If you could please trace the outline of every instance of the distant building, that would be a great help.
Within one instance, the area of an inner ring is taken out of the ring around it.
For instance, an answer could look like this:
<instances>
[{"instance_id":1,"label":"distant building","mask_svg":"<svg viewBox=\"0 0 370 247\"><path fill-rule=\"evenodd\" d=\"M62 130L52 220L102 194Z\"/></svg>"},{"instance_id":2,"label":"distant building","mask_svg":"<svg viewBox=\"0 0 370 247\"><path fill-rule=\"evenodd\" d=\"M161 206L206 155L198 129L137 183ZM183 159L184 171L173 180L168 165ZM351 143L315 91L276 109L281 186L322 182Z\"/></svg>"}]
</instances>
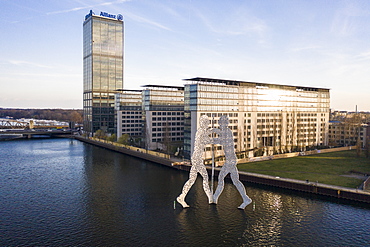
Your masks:
<instances>
[{"instance_id":1,"label":"distant building","mask_svg":"<svg viewBox=\"0 0 370 247\"><path fill-rule=\"evenodd\" d=\"M369 124L357 124L357 123L342 121L344 122L336 121L330 121L329 128L329 146L355 146L359 144L361 148L365 147L367 139L367 132L369 129Z\"/></svg>"},{"instance_id":2,"label":"distant building","mask_svg":"<svg viewBox=\"0 0 370 247\"><path fill-rule=\"evenodd\" d=\"M236 151L240 158L296 151L302 151L319 146L326 146L328 142L328 132L330 97L329 89L250 82L205 78L185 79L185 100L184 153L186 158L190 158L192 152L195 135L201 115L208 115L213 122L213 127L218 127L217 121L221 115L228 115L230 122L229 127L233 132ZM215 156L222 155L222 147L216 146ZM205 158L211 158L211 151L208 147Z\"/></svg>"},{"instance_id":3,"label":"distant building","mask_svg":"<svg viewBox=\"0 0 370 247\"><path fill-rule=\"evenodd\" d=\"M356 111L352 112L344 111L331 111L330 116L330 121L336 121L345 122L343 121L349 122L358 121L364 124L366 123L370 123L370 112L360 112Z\"/></svg>"},{"instance_id":4,"label":"distant building","mask_svg":"<svg viewBox=\"0 0 370 247\"><path fill-rule=\"evenodd\" d=\"M329 127L329 146L355 146L360 145L361 148L365 148L369 144L370 136L370 130L369 126L370 122L370 112L357 112L335 111L331 113L331 119Z\"/></svg>"},{"instance_id":5,"label":"distant building","mask_svg":"<svg viewBox=\"0 0 370 247\"><path fill-rule=\"evenodd\" d=\"M121 15L113 15L100 11L100 15L96 15L91 11L86 16L83 25L83 104L84 115L84 130L89 133L93 133L100 129L111 133L115 133L115 125L114 98L115 90L123 88L123 67L124 61L123 50L124 24Z\"/></svg>"},{"instance_id":6,"label":"distant building","mask_svg":"<svg viewBox=\"0 0 370 247\"><path fill-rule=\"evenodd\" d=\"M116 96L116 101L118 137L124 134L128 134L132 137L142 137L141 145L150 150L161 150L173 154L178 151L183 151L185 158L189 159L192 153L194 140L200 116L207 115L213 122L209 125L218 128L217 121L221 115L227 115L230 121L229 128L233 131L235 147L238 157L242 158L305 150L328 146L330 91L328 89L250 82L203 78L194 78L186 79L185 87L150 85L145 85L143 90L121 90ZM222 146L215 146L215 156L223 156ZM205 158L211 158L211 149L207 146Z\"/></svg>"},{"instance_id":7,"label":"distant building","mask_svg":"<svg viewBox=\"0 0 370 247\"><path fill-rule=\"evenodd\" d=\"M130 143L134 145L143 147L152 150L160 150L173 153L178 150L182 149L183 145L184 119L184 87L151 85L144 85L145 89L141 90L120 90L116 95L117 129L117 136L118 138L125 134L129 134Z\"/></svg>"},{"instance_id":8,"label":"distant building","mask_svg":"<svg viewBox=\"0 0 370 247\"><path fill-rule=\"evenodd\" d=\"M130 142L135 142L129 144L135 144L140 145L142 141L144 130L143 114L142 103L142 90L131 90L121 89L116 95L116 100L117 124L117 138L121 137L122 135L126 134L130 136Z\"/></svg>"},{"instance_id":9,"label":"distant building","mask_svg":"<svg viewBox=\"0 0 370 247\"><path fill-rule=\"evenodd\" d=\"M172 153L183 147L184 125L184 87L149 85L144 85L145 89L143 91L143 112L144 124L145 148L152 150L161 150Z\"/></svg>"}]
</instances>

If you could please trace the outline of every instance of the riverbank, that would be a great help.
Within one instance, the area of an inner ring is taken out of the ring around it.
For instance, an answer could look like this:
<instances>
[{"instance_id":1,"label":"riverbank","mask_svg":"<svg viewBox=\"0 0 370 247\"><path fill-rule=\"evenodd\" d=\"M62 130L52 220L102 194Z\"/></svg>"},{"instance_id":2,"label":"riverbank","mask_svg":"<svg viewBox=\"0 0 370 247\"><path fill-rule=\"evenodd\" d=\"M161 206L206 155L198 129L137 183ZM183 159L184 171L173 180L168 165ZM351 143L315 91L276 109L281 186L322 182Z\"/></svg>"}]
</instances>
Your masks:
<instances>
[{"instance_id":1,"label":"riverbank","mask_svg":"<svg viewBox=\"0 0 370 247\"><path fill-rule=\"evenodd\" d=\"M370 203L370 193L357 189L353 189L344 187L328 185L314 182L283 178L260 174L239 171L240 180L246 182L260 184L282 188L314 194L337 198L343 200L347 200ZM137 148L134 148L122 145L115 145L110 142L103 142L88 138L77 136L73 137L80 141L118 152L135 157L147 160L176 169L186 171L190 171L191 165L184 162L179 162L179 160L171 158L170 156ZM220 168L216 167L214 171L216 177L221 169ZM209 174L211 174L211 167L207 167Z\"/></svg>"},{"instance_id":2,"label":"riverbank","mask_svg":"<svg viewBox=\"0 0 370 247\"><path fill-rule=\"evenodd\" d=\"M268 175L275 177L281 177L294 179L303 181L307 180L342 187L364 189L364 182L370 175L370 159L363 154L359 156L356 149L348 150L342 150L338 151L331 149L324 151L333 151L331 152L324 152L301 156L297 156L286 159L274 159L266 161L251 162L238 164L239 171L243 171Z\"/></svg>"}]
</instances>

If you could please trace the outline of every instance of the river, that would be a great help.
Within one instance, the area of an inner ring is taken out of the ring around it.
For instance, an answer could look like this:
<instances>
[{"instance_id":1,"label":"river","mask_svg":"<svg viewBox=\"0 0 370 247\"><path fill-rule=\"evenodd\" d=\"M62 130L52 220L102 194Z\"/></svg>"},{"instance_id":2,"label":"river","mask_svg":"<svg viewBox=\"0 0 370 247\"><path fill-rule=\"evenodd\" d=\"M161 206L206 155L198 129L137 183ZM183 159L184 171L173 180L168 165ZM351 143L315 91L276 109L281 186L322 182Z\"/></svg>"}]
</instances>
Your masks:
<instances>
[{"instance_id":1,"label":"river","mask_svg":"<svg viewBox=\"0 0 370 247\"><path fill-rule=\"evenodd\" d=\"M356 203L344 204L306 194L245 183L247 193L253 201L245 210L237 209L242 200L232 183L227 182L217 205L209 205L199 177L185 199L191 207L183 210L178 203L174 203L188 177L188 173L131 157L70 139L40 139L36 140L0 141L0 246L267 246L370 246L370 206Z\"/></svg>"}]
</instances>

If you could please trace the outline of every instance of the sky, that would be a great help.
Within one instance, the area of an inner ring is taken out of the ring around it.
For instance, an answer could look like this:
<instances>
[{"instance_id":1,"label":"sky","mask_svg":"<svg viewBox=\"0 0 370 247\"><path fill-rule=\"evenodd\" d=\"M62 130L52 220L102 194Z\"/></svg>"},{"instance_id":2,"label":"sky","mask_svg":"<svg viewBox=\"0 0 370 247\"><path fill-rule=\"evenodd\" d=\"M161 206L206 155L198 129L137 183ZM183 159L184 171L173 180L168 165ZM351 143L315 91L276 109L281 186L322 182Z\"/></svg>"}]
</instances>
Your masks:
<instances>
[{"instance_id":1,"label":"sky","mask_svg":"<svg viewBox=\"0 0 370 247\"><path fill-rule=\"evenodd\" d=\"M125 56L124 89L140 89L147 84L184 86L184 79L200 77L325 88L331 89L331 109L353 111L357 105L359 111L370 111L370 0L352 0L348 1L334 0L230 0L226 1L208 0L88 0L0 0L1 17L0 24L0 108L55 108L82 109L83 74L82 63L82 32L84 17L91 10L96 13L123 14L125 26L124 49Z\"/></svg>"}]
</instances>

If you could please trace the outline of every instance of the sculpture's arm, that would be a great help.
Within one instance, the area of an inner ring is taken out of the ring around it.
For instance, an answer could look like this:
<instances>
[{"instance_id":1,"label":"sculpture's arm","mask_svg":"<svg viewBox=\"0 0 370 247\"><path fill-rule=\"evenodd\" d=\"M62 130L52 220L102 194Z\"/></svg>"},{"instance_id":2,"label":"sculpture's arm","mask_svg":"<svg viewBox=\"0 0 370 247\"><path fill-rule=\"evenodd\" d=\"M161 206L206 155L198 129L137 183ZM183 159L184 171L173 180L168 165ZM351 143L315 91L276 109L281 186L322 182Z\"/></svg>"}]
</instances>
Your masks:
<instances>
[{"instance_id":1,"label":"sculpture's arm","mask_svg":"<svg viewBox=\"0 0 370 247\"><path fill-rule=\"evenodd\" d=\"M215 128L211 129L212 132L217 134L220 135L221 131L221 130L217 128Z\"/></svg>"},{"instance_id":2,"label":"sculpture's arm","mask_svg":"<svg viewBox=\"0 0 370 247\"><path fill-rule=\"evenodd\" d=\"M211 144L216 144L223 145L222 140L223 139L217 138L213 138L213 143Z\"/></svg>"},{"instance_id":3,"label":"sculpture's arm","mask_svg":"<svg viewBox=\"0 0 370 247\"><path fill-rule=\"evenodd\" d=\"M206 131L210 131L208 133L213 136L212 134L214 133L218 135L220 135L221 132L220 131L218 128L211 128ZM221 141L220 138L215 138L213 137L209 139L211 139L210 145L211 144L221 144L220 141Z\"/></svg>"}]
</instances>

